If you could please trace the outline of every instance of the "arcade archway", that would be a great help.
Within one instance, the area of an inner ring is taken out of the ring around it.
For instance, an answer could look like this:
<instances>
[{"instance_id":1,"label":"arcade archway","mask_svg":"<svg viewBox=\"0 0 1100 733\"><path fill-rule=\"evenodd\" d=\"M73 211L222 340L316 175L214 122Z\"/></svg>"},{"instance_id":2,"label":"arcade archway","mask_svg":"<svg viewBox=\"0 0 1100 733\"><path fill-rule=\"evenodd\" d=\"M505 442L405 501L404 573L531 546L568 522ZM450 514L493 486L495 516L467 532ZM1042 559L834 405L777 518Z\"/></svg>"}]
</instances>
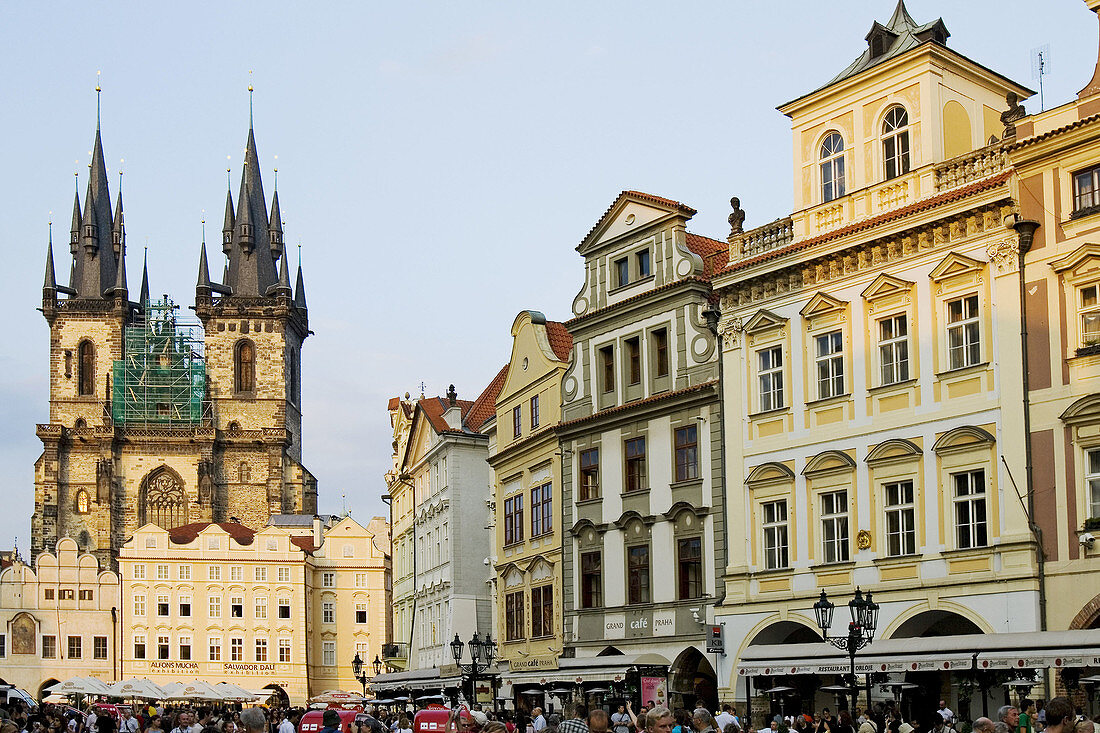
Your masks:
<instances>
[{"instance_id":1,"label":"arcade archway","mask_svg":"<svg viewBox=\"0 0 1100 733\"><path fill-rule=\"evenodd\" d=\"M712 710L717 710L718 698L717 675L709 660L696 647L689 647L680 653L670 667L670 709L682 708L690 710L700 706Z\"/></svg>"}]
</instances>

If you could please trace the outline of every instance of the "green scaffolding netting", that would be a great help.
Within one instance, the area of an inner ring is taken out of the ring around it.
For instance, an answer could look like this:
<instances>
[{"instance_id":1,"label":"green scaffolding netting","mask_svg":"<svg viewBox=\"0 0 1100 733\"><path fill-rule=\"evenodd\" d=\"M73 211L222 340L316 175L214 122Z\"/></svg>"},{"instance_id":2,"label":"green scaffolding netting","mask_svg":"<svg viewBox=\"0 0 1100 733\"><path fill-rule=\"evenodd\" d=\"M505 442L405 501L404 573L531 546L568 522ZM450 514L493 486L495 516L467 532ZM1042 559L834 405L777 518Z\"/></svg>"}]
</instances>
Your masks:
<instances>
[{"instance_id":1,"label":"green scaffolding netting","mask_svg":"<svg viewBox=\"0 0 1100 733\"><path fill-rule=\"evenodd\" d=\"M166 297L162 300L144 302L144 317L125 329L123 359L114 362L112 372L112 419L117 424L193 424L202 420L205 385L204 341L202 327L198 322L181 318L177 313L179 307Z\"/></svg>"}]
</instances>

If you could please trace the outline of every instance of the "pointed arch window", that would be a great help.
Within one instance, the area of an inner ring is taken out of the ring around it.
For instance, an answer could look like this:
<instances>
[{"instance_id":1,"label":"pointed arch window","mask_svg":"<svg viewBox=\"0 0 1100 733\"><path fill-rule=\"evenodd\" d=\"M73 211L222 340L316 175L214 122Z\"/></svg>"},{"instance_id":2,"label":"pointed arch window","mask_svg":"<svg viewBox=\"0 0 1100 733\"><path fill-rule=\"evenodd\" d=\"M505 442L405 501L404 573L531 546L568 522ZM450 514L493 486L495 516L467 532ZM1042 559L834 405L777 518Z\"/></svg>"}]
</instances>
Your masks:
<instances>
[{"instance_id":1,"label":"pointed arch window","mask_svg":"<svg viewBox=\"0 0 1100 733\"><path fill-rule=\"evenodd\" d=\"M819 153L821 181L822 203L828 202L845 195L844 140L838 132L831 132L824 138Z\"/></svg>"},{"instance_id":2,"label":"pointed arch window","mask_svg":"<svg viewBox=\"0 0 1100 733\"><path fill-rule=\"evenodd\" d=\"M80 341L78 348L78 394L82 396L89 396L94 395L95 375L95 346L90 340Z\"/></svg>"},{"instance_id":3,"label":"pointed arch window","mask_svg":"<svg viewBox=\"0 0 1100 733\"><path fill-rule=\"evenodd\" d=\"M235 391L239 393L250 393L255 391L255 347L252 341L246 339L238 342L235 351Z\"/></svg>"},{"instance_id":4,"label":"pointed arch window","mask_svg":"<svg viewBox=\"0 0 1100 733\"><path fill-rule=\"evenodd\" d=\"M885 180L891 179L909 172L910 168L910 159L908 121L907 111L901 105L896 105L887 110L882 123L882 138L884 169Z\"/></svg>"},{"instance_id":5,"label":"pointed arch window","mask_svg":"<svg viewBox=\"0 0 1100 733\"><path fill-rule=\"evenodd\" d=\"M140 524L153 523L165 529L170 529L187 524L189 520L187 502L180 479L168 469L163 468L150 475L144 486L140 509Z\"/></svg>"},{"instance_id":6,"label":"pointed arch window","mask_svg":"<svg viewBox=\"0 0 1100 733\"><path fill-rule=\"evenodd\" d=\"M78 514L87 514L90 510L90 499L87 491L81 490L77 492L75 504L75 509Z\"/></svg>"}]
</instances>

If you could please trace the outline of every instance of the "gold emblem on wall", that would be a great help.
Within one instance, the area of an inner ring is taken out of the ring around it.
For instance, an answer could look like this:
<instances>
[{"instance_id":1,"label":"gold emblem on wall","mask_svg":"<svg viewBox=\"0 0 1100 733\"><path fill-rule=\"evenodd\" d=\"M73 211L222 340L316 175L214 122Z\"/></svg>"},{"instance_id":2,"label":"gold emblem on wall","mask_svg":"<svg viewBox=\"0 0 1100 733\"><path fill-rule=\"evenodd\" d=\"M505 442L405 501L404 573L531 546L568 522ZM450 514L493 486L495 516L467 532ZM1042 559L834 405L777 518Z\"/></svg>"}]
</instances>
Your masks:
<instances>
[{"instance_id":1,"label":"gold emblem on wall","mask_svg":"<svg viewBox=\"0 0 1100 733\"><path fill-rule=\"evenodd\" d=\"M858 531L856 541L857 549L862 550L870 549L872 537L870 531L865 529L863 529Z\"/></svg>"}]
</instances>

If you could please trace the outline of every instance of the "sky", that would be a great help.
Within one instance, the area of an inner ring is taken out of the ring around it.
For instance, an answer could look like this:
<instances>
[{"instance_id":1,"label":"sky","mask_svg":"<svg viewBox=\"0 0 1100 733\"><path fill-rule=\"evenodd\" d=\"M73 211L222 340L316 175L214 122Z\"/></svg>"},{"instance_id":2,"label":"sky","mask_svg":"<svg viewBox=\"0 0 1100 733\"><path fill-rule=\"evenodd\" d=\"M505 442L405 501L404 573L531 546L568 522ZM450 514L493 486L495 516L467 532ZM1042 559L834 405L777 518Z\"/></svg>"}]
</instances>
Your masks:
<instances>
[{"instance_id":1,"label":"sky","mask_svg":"<svg viewBox=\"0 0 1100 733\"><path fill-rule=\"evenodd\" d=\"M287 245L300 245L312 331L302 353L304 462L318 479L320 511L366 518L387 512L380 499L392 453L387 398L412 393L443 394L453 382L461 399L474 399L511 355L510 325L521 309L542 310L551 320L566 320L583 279L583 261L574 249L622 189L636 189L672 198L698 209L689 230L724 240L730 196L740 196L748 229L789 214L792 199L790 126L775 107L818 87L860 55L873 20L888 20L896 0L520 2L109 2L3 3L1 9L0 199L6 344L0 351L0 546L27 549L34 494L34 463L42 451L34 425L48 419L48 327L39 312L49 220L56 222L58 273L68 272L67 234L77 171L83 196L95 128L97 71L102 89L102 138L114 197L123 170L130 289L137 296L143 247L147 247L151 291L192 306L204 215L217 249L229 163L236 190L248 126L250 82L254 87L255 133L267 195L276 167ZM1048 46L1045 107L1069 102L1091 77L1097 56L1097 21L1080 0L907 0L907 9L919 23L942 16L952 36L948 46L1033 89L1031 50ZM1038 111L1038 94L1025 107Z\"/></svg>"}]
</instances>

